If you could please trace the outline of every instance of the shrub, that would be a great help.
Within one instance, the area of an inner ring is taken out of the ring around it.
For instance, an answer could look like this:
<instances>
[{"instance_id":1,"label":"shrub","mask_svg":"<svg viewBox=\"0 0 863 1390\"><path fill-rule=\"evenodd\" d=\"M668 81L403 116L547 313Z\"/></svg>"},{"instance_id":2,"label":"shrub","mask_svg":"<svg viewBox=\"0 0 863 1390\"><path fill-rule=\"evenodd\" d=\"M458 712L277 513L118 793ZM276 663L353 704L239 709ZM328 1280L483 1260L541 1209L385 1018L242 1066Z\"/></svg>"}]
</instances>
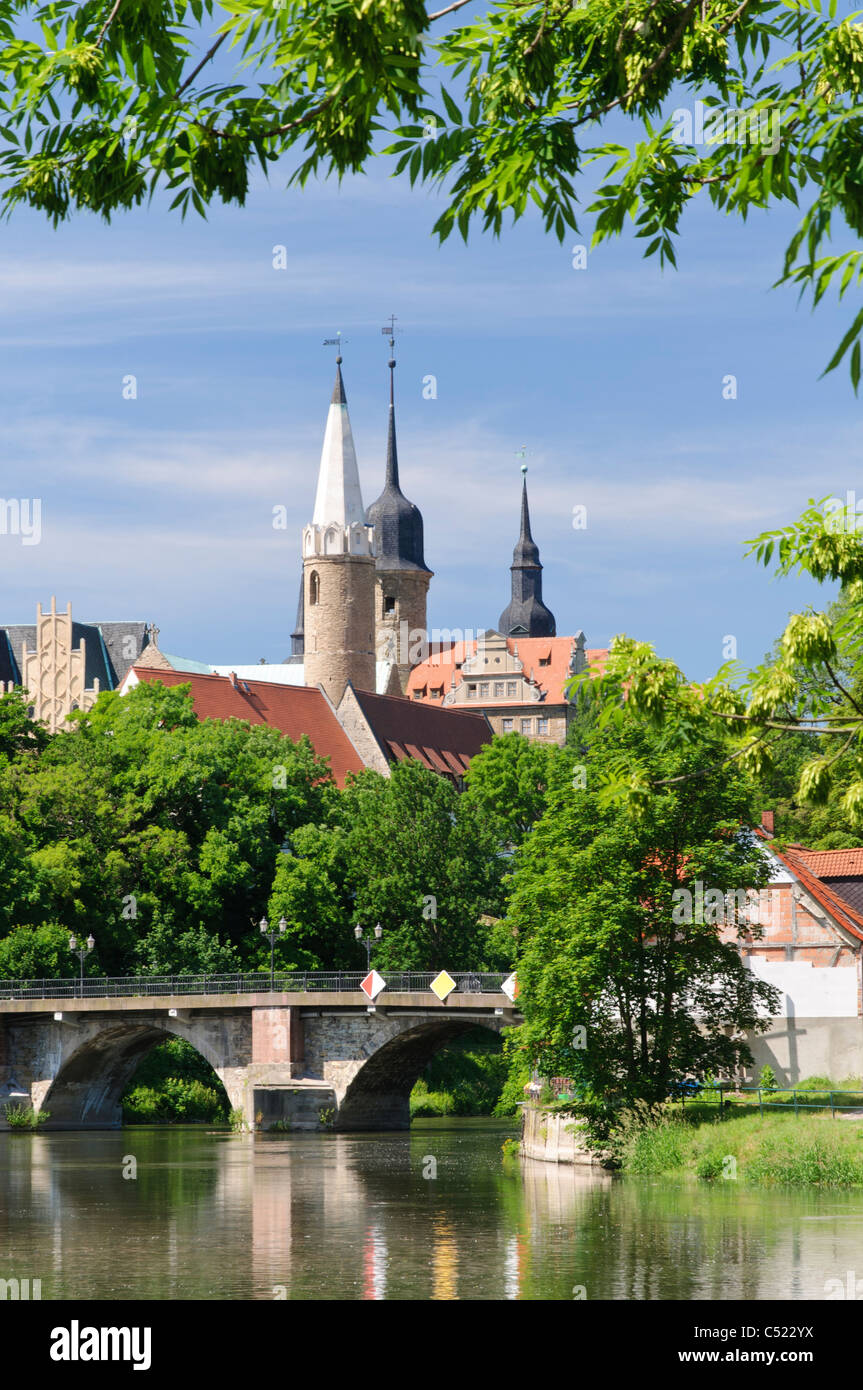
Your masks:
<instances>
[{"instance_id":1,"label":"shrub","mask_svg":"<svg viewBox=\"0 0 863 1390\"><path fill-rule=\"evenodd\" d=\"M4 1109L5 1119L13 1129L35 1131L41 1125L45 1123L50 1116L50 1112L43 1109L36 1113L32 1105L14 1104L7 1104Z\"/></svg>"}]
</instances>

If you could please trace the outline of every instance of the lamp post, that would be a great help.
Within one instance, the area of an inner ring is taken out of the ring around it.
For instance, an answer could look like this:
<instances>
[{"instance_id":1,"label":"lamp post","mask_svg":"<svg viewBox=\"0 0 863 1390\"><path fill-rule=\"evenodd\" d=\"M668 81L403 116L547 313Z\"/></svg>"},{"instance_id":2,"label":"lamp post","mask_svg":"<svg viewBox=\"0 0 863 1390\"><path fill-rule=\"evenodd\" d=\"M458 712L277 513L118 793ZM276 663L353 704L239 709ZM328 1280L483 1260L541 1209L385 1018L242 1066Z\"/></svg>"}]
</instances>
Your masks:
<instances>
[{"instance_id":1,"label":"lamp post","mask_svg":"<svg viewBox=\"0 0 863 1390\"><path fill-rule=\"evenodd\" d=\"M95 945L95 941L91 933L84 944L85 945L79 947L77 940L74 934L69 938L69 950L80 959L80 997L83 997L83 971L84 961L87 955L93 951Z\"/></svg>"},{"instance_id":2,"label":"lamp post","mask_svg":"<svg viewBox=\"0 0 863 1390\"><path fill-rule=\"evenodd\" d=\"M371 932L364 934L363 929L359 924L354 929L355 938L365 945L367 956L367 973L370 969L370 959L372 936ZM381 940L383 933L382 925L378 922L373 931L374 939L377 943Z\"/></svg>"},{"instance_id":3,"label":"lamp post","mask_svg":"<svg viewBox=\"0 0 863 1390\"><path fill-rule=\"evenodd\" d=\"M261 935L270 941L271 948L270 991L274 992L274 944L276 939L285 933L287 925L286 919L283 916L278 923L278 928L270 931L268 920L264 916L259 924Z\"/></svg>"}]
</instances>

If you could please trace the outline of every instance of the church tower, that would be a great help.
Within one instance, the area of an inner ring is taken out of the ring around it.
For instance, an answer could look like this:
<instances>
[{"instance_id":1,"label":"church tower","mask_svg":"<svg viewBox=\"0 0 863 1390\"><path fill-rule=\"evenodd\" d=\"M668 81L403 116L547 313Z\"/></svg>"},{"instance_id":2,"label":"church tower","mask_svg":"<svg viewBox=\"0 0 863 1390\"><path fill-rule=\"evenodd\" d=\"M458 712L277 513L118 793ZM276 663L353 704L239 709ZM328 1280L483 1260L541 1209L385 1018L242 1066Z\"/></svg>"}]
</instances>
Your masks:
<instances>
[{"instance_id":1,"label":"church tower","mask_svg":"<svg viewBox=\"0 0 863 1390\"><path fill-rule=\"evenodd\" d=\"M556 633L555 617L542 601L542 569L538 548L531 534L526 483L527 465L522 464L523 481L520 534L513 553L513 563L511 567L511 600L499 618L498 631L506 637L554 637Z\"/></svg>"},{"instance_id":2,"label":"church tower","mask_svg":"<svg viewBox=\"0 0 863 1390\"><path fill-rule=\"evenodd\" d=\"M374 611L375 567L372 527L365 523L358 469L341 372L342 357L338 355L336 378L327 420L312 523L303 529L303 613L304 681L307 686L321 685L334 705L340 701L348 680L359 690L375 691Z\"/></svg>"},{"instance_id":3,"label":"church tower","mask_svg":"<svg viewBox=\"0 0 863 1390\"><path fill-rule=\"evenodd\" d=\"M424 554L423 520L418 508L405 497L400 489L394 406L394 338L390 336L390 392L385 482L381 495L367 509L365 520L374 529L376 564L375 589L375 638L377 660L396 662L400 692L404 695L410 670L427 656L427 595L432 573L425 565Z\"/></svg>"}]
</instances>

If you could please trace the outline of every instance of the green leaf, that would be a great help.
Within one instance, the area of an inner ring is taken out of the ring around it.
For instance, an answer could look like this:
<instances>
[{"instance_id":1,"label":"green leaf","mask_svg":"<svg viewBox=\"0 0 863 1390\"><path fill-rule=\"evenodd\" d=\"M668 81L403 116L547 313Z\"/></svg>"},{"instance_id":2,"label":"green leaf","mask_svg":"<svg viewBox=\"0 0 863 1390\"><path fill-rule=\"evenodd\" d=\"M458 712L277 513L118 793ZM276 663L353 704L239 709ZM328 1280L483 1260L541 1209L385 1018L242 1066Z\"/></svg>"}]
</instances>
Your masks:
<instances>
[{"instance_id":1,"label":"green leaf","mask_svg":"<svg viewBox=\"0 0 863 1390\"><path fill-rule=\"evenodd\" d=\"M447 112L452 122L456 125L462 125L462 115L459 108L443 86L441 88L441 95Z\"/></svg>"}]
</instances>

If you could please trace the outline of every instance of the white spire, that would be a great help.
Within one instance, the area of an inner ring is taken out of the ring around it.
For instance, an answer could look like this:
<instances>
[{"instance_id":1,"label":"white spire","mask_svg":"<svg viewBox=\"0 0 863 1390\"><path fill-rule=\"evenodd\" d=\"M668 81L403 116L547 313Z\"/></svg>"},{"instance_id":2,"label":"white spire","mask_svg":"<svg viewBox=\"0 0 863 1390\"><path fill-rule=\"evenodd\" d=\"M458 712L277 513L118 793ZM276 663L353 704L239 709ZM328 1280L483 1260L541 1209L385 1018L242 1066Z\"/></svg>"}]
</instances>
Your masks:
<instances>
[{"instance_id":1,"label":"white spire","mask_svg":"<svg viewBox=\"0 0 863 1390\"><path fill-rule=\"evenodd\" d=\"M304 528L303 554L323 553L373 554L373 528L366 525L356 456L340 367L340 357L337 361L337 373L328 415L320 463L314 511L311 525Z\"/></svg>"},{"instance_id":2,"label":"white spire","mask_svg":"<svg viewBox=\"0 0 863 1390\"><path fill-rule=\"evenodd\" d=\"M341 527L364 523L365 517L356 456L340 368L338 365L336 379L328 415L320 465L313 520L313 525L324 526L333 523Z\"/></svg>"}]
</instances>

